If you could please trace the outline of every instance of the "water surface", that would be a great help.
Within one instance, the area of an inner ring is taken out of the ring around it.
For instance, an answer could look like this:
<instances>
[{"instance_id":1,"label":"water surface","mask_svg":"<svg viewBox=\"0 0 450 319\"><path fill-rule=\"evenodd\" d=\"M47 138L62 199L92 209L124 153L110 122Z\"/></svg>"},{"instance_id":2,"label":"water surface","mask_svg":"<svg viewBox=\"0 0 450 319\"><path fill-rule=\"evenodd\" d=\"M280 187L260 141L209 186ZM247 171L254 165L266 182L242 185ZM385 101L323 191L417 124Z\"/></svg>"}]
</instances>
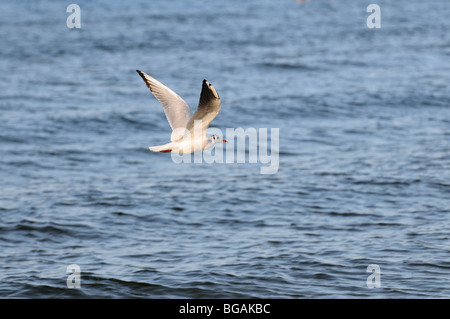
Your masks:
<instances>
[{"instance_id":1,"label":"water surface","mask_svg":"<svg viewBox=\"0 0 450 319\"><path fill-rule=\"evenodd\" d=\"M128 3L78 1L82 11L81 29L66 28L68 1L1 2L0 7L0 217L0 298L450 298L450 173L449 24L449 1L377 1L381 8L381 29L367 29L367 1L257 1L195 2L154 0ZM168 154L151 153L147 146L167 143L170 129L160 105L134 70L146 71L173 89L195 109L203 78L214 84L222 99L222 109L212 126L219 128L280 128L280 165L277 174L260 175L261 164L174 164ZM74 263L81 267L81 289L68 289L66 267ZM368 289L366 267L372 263L381 267L381 288Z\"/></svg>"}]
</instances>

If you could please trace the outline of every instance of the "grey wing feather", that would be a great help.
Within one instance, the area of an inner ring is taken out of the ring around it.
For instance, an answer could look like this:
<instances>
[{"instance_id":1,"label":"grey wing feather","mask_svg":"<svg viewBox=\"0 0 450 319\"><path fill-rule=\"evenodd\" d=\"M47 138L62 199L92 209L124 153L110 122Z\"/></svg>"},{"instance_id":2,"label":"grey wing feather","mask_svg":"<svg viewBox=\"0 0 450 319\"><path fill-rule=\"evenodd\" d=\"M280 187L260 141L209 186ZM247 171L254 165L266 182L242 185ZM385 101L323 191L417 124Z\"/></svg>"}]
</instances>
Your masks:
<instances>
[{"instance_id":1,"label":"grey wing feather","mask_svg":"<svg viewBox=\"0 0 450 319\"><path fill-rule=\"evenodd\" d=\"M215 88L208 81L204 80L202 85L202 89L199 102L198 108L188 122L186 126L191 135L191 139L193 137L195 125L195 121L202 120L201 124L202 134L205 135L206 131L210 124L219 113L221 104L220 98Z\"/></svg>"},{"instance_id":2,"label":"grey wing feather","mask_svg":"<svg viewBox=\"0 0 450 319\"><path fill-rule=\"evenodd\" d=\"M187 103L176 93L149 75L136 69L137 72L142 78L152 93L161 103L164 109L166 117L171 127L174 131L171 137L172 142L180 139L183 135L183 130L175 130L187 128L186 127L190 117L190 109Z\"/></svg>"}]
</instances>

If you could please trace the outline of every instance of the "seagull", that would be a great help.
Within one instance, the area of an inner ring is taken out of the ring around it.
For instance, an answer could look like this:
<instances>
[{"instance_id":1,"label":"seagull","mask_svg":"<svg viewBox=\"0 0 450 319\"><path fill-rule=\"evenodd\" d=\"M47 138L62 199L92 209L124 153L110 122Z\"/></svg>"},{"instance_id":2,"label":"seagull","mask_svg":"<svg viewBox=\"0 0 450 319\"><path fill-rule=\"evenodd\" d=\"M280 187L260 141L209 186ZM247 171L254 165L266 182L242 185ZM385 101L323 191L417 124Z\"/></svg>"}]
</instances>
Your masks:
<instances>
[{"instance_id":1,"label":"seagull","mask_svg":"<svg viewBox=\"0 0 450 319\"><path fill-rule=\"evenodd\" d=\"M149 75L139 70L136 70L152 93L159 101L162 105L164 109L166 117L172 129L171 142L163 145L149 147L150 151L163 153L172 152L182 154L191 153L211 148L218 142L228 142L216 135L207 137L206 131L210 124L220 111L221 101L216 89L207 80L203 80L202 89L199 102L198 107L192 116L189 106L180 96L157 80Z\"/></svg>"}]
</instances>

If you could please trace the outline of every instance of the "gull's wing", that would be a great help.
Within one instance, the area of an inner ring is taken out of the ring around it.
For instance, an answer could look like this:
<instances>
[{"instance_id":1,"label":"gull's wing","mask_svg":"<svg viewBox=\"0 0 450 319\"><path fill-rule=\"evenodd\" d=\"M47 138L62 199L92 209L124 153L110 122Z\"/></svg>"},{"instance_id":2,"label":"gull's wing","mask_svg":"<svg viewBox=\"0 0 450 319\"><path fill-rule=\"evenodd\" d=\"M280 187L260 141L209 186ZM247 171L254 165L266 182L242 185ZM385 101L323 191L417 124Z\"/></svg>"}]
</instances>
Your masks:
<instances>
[{"instance_id":1,"label":"gull's wing","mask_svg":"<svg viewBox=\"0 0 450 319\"><path fill-rule=\"evenodd\" d=\"M202 85L202 89L199 102L198 108L188 122L186 128L190 133L192 138L194 138L195 121L201 120L202 136L206 134L206 131L213 119L218 115L220 110L221 102L220 98L216 90L208 81L204 80Z\"/></svg>"},{"instance_id":2,"label":"gull's wing","mask_svg":"<svg viewBox=\"0 0 450 319\"><path fill-rule=\"evenodd\" d=\"M170 140L175 141L179 139L183 136L183 130L177 130L175 129L186 128L188 122L190 117L190 109L188 105L180 96L157 80L145 73L138 70L135 71L142 77L147 86L153 94L161 103L168 121L173 131L173 132Z\"/></svg>"}]
</instances>

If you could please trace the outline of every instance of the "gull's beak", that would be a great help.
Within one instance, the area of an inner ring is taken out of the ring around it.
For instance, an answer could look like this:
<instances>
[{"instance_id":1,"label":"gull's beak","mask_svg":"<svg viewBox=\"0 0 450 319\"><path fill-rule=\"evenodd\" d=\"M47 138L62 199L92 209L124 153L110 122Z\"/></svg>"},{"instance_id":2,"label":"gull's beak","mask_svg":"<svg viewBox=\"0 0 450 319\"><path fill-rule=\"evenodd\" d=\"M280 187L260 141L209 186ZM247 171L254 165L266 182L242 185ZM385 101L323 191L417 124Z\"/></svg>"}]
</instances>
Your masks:
<instances>
[{"instance_id":1,"label":"gull's beak","mask_svg":"<svg viewBox=\"0 0 450 319\"><path fill-rule=\"evenodd\" d=\"M227 142L224 138L222 141L223 142Z\"/></svg>"}]
</instances>

